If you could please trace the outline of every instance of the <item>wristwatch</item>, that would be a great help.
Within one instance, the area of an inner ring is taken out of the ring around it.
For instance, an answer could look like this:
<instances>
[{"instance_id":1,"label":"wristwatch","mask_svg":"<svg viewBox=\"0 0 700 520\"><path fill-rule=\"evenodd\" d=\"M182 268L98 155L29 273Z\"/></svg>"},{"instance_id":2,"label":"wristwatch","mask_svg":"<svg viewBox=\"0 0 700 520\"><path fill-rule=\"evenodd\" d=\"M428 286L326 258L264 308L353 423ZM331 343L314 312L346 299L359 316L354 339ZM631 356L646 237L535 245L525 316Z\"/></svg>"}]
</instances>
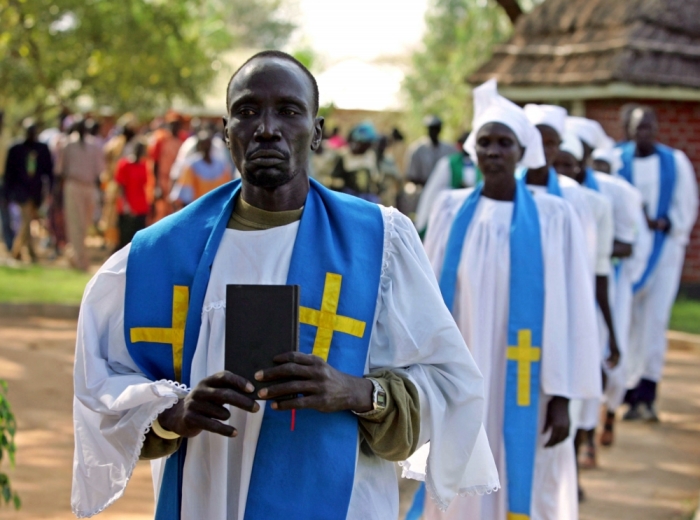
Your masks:
<instances>
[{"instance_id":1,"label":"wristwatch","mask_svg":"<svg viewBox=\"0 0 700 520\"><path fill-rule=\"evenodd\" d=\"M372 403L373 409L367 412L357 412L353 411L354 414L360 417L365 417L377 414L385 410L387 405L387 396L386 392L379 382L375 378L368 377L367 379L372 382L373 386Z\"/></svg>"}]
</instances>

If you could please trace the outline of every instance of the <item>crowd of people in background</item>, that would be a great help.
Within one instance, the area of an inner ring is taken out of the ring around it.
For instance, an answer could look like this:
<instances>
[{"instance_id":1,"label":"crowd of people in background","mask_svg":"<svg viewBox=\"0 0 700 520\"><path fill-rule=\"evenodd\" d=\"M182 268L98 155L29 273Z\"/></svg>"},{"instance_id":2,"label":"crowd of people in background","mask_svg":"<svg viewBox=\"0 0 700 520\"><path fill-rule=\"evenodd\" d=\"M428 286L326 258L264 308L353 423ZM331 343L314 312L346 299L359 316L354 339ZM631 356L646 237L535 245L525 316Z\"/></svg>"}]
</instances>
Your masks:
<instances>
[{"instance_id":1,"label":"crowd of people in background","mask_svg":"<svg viewBox=\"0 0 700 520\"><path fill-rule=\"evenodd\" d=\"M38 261L37 241L48 259L65 256L73 268L88 270L91 260L85 240L91 236L99 237L98 246L108 254L128 244L136 232L174 212L211 190L235 178L236 170L224 144L220 122L191 119L172 113L149 122L141 122L132 114L125 114L110 128L102 128L99 118L63 111L54 127L41 129L35 120L29 118L22 121L22 135L6 147L4 160L0 156L0 215L3 242L12 259L34 262Z\"/></svg>"}]
</instances>

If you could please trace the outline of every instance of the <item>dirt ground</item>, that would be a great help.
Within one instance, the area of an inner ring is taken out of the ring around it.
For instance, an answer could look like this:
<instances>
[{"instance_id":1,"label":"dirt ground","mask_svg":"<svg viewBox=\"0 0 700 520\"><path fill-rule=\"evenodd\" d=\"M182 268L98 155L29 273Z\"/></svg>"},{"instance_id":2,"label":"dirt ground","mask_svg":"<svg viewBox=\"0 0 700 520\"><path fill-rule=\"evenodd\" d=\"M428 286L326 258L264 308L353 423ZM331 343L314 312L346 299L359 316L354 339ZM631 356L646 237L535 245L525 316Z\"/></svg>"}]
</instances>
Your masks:
<instances>
[{"instance_id":1,"label":"dirt ground","mask_svg":"<svg viewBox=\"0 0 700 520\"><path fill-rule=\"evenodd\" d=\"M687 520L692 518L700 487L700 352L672 350L669 355L660 401L662 424L653 426L642 424L619 424L616 446L600 452L600 469L583 473L583 484L589 498L581 507L581 520ZM76 322L35 318L9 319L0 317L0 378L6 379L10 386L9 396L19 422L17 466L10 474L15 488L21 495L23 506L19 513L0 505L0 518L11 520L48 519L63 520L74 518L70 510L71 471L73 446L71 409L73 352ZM153 506L149 465L144 462L138 466L123 498L98 517L106 519L144 520L152 518ZM407 482L402 485L402 512L406 509L414 484Z\"/></svg>"}]
</instances>

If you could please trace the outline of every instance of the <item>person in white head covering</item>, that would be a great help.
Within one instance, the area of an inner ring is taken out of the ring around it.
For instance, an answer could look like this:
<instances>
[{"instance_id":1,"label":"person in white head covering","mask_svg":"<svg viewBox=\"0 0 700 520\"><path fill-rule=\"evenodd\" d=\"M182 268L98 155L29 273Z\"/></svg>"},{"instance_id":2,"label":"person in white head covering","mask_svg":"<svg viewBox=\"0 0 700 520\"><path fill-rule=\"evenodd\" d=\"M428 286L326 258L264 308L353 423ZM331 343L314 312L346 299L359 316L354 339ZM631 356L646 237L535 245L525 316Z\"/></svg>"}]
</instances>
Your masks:
<instances>
[{"instance_id":1,"label":"person in white head covering","mask_svg":"<svg viewBox=\"0 0 700 520\"><path fill-rule=\"evenodd\" d=\"M609 279L609 295L621 358L617 368L603 367L607 375L605 389L606 416L599 443L605 446L611 446L614 440L615 412L622 403L626 389L626 376L629 358L628 351L634 282L641 277L651 250L651 241L646 233L642 232L647 224L643 210L641 193L623 178L614 175L622 167L621 150L615 147L612 139L608 138L606 145L595 149L592 155L595 177L601 194L607 198L613 209L614 231L613 258L614 269ZM601 327L602 340L607 342L607 330ZM592 435L588 442L593 442Z\"/></svg>"},{"instance_id":2,"label":"person in white head covering","mask_svg":"<svg viewBox=\"0 0 700 520\"><path fill-rule=\"evenodd\" d=\"M555 162L555 167L559 173L577 181L582 185L581 193L584 195L595 220L596 233L595 266L595 300L598 304L599 316L598 340L600 360L605 359L607 366L614 367L618 364L620 356L610 303L608 288L608 280L611 270L611 257L613 249L614 235L613 210L609 201L596 190L588 188L583 184L585 180L585 146L575 133L567 131L560 147L560 151ZM592 467L596 466L595 448L592 437L598 422L600 403L600 399L589 399L577 404L576 420L578 429L575 441L576 451L585 443L586 448L580 464L584 467Z\"/></svg>"},{"instance_id":3,"label":"person in white head covering","mask_svg":"<svg viewBox=\"0 0 700 520\"><path fill-rule=\"evenodd\" d=\"M583 155L580 161L583 167L576 180L588 188L598 191L597 183L592 169L589 164L591 155L594 149L606 146L608 138L601 125L597 121L582 117L572 116L568 116L566 122L566 130L577 136L581 141L583 148Z\"/></svg>"},{"instance_id":4,"label":"person in white head covering","mask_svg":"<svg viewBox=\"0 0 700 520\"><path fill-rule=\"evenodd\" d=\"M506 520L516 514L535 520L574 520L578 517L574 452L569 430L568 400L600 396L601 386L599 355L589 346L596 341L592 285L587 278L574 274L588 271L582 230L570 205L560 198L545 194L534 198L515 174L517 167L533 169L546 165L540 132L530 123L523 109L498 95L495 82L489 82L474 90L475 116L466 148L483 173L483 188L444 191L431 216L425 240L426 251L438 277L443 295L484 377L486 400L485 426L504 490L490 495L458 497L444 514L429 501L424 519ZM514 347L509 332L518 308L527 309L543 303L542 343L533 343L542 357L532 365L539 367L540 381L525 380L537 398L535 427L518 430L524 436L532 435L533 459L520 461L521 477L513 473L513 457L517 450L508 448L509 428L519 428L511 413L515 409L527 409L532 403L513 404L506 375L517 364L512 356L523 344ZM514 293L509 281L529 272L534 243L541 244L543 292ZM536 214L539 231L523 230L518 223L519 214L529 204ZM524 481L529 485L524 511L513 500L522 497ZM525 250L519 248L518 234L534 239ZM473 212L464 232L464 214Z\"/></svg>"},{"instance_id":5,"label":"person in white head covering","mask_svg":"<svg viewBox=\"0 0 700 520\"><path fill-rule=\"evenodd\" d=\"M542 137L543 145L547 166L540 168L526 170L524 177L530 191L536 194L545 193L562 197L572 205L580 221L584 234L591 273L595 270L597 235L595 217L579 184L568 177L558 175L554 167L554 162L559 153L562 140L566 133L567 111L561 107L550 105L542 105L528 104L523 108L531 123L537 127Z\"/></svg>"}]
</instances>

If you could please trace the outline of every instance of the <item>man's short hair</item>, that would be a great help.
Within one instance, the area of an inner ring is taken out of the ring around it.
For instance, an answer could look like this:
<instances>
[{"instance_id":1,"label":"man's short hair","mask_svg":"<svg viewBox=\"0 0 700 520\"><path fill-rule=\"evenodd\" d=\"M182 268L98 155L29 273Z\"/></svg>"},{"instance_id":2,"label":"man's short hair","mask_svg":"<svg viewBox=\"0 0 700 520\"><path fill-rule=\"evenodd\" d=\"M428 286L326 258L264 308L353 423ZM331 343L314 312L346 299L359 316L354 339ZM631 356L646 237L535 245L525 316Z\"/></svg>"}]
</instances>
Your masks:
<instances>
[{"instance_id":1,"label":"man's short hair","mask_svg":"<svg viewBox=\"0 0 700 520\"><path fill-rule=\"evenodd\" d=\"M281 51L273 50L268 50L257 53L251 57L233 73L227 85L226 100L227 112L229 108L230 98L230 88L233 81L237 74L248 64L252 61L259 58L274 58L291 62L302 70L311 83L313 91L313 111L315 116L318 112L319 108L319 90L316 80L309 70L298 60L292 56Z\"/></svg>"}]
</instances>

